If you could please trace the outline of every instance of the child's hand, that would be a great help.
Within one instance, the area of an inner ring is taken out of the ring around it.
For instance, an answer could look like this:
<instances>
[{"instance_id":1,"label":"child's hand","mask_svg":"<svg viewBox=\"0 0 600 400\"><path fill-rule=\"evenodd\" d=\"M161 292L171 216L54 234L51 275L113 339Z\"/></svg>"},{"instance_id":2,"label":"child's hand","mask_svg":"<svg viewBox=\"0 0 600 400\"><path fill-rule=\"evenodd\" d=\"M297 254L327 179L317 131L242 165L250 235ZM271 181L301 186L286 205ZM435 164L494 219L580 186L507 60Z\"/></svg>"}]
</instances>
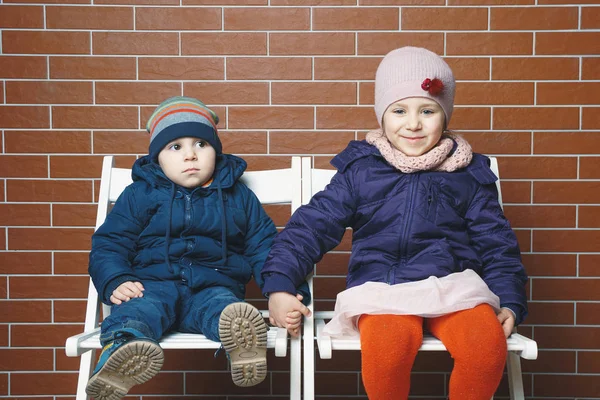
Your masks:
<instances>
[{"instance_id":1,"label":"child's hand","mask_svg":"<svg viewBox=\"0 0 600 400\"><path fill-rule=\"evenodd\" d=\"M497 317L502 326L506 339L510 336L515 325L515 318L513 314L510 310L506 308L502 308L497 315Z\"/></svg>"},{"instance_id":2,"label":"child's hand","mask_svg":"<svg viewBox=\"0 0 600 400\"><path fill-rule=\"evenodd\" d=\"M145 290L143 286L140 282L135 282L129 281L123 283L114 290L110 298L110 300L113 304L118 305L122 303L123 301L127 302L132 298L139 297L143 297L143 291Z\"/></svg>"},{"instance_id":3,"label":"child's hand","mask_svg":"<svg viewBox=\"0 0 600 400\"><path fill-rule=\"evenodd\" d=\"M309 317L311 314L310 310L301 303L302 296L298 294L295 296L286 292L276 292L269 295L269 306L270 320L271 324L278 327L287 329L291 336L299 336L299 327L301 323L302 315Z\"/></svg>"}]
</instances>

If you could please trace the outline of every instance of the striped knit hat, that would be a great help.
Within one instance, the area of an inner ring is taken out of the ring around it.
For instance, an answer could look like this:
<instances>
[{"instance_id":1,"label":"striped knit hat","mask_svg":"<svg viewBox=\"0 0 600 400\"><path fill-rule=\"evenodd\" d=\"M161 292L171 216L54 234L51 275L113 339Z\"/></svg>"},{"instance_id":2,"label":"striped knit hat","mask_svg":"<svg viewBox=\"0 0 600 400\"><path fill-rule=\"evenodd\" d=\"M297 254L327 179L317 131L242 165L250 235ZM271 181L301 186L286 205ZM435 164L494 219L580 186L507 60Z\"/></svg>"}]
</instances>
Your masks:
<instances>
[{"instance_id":1,"label":"striped knit hat","mask_svg":"<svg viewBox=\"0 0 600 400\"><path fill-rule=\"evenodd\" d=\"M149 119L147 124L146 129L151 135L149 150L150 158L156 159L161 150L170 142L178 138L185 137L194 137L203 139L211 145L215 150L217 155L222 154L222 146L218 134L217 126L219 119L217 115L199 100L188 97L177 96L168 99L162 102L155 110Z\"/></svg>"}]
</instances>

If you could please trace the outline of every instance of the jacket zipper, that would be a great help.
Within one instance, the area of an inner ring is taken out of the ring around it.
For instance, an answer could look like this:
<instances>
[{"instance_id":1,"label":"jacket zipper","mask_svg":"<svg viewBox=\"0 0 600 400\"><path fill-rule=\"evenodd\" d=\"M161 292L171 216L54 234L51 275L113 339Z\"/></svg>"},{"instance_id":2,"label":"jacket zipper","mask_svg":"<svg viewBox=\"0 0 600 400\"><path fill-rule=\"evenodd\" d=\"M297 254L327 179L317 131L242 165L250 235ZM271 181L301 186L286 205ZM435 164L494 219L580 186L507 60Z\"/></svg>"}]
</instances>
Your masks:
<instances>
[{"instance_id":1,"label":"jacket zipper","mask_svg":"<svg viewBox=\"0 0 600 400\"><path fill-rule=\"evenodd\" d=\"M185 197L186 201L185 206L185 228L189 227L191 219L191 195L187 195L186 193Z\"/></svg>"},{"instance_id":2,"label":"jacket zipper","mask_svg":"<svg viewBox=\"0 0 600 400\"><path fill-rule=\"evenodd\" d=\"M411 225L413 212L411 212L414 199L416 191L415 188L418 184L420 176L421 175L417 173L410 176L409 187L409 200L405 209L405 222L401 238L401 243L400 260L402 266L406 263L407 244L407 240L409 229ZM393 284L395 280L395 274L394 267L391 267L388 276L388 284Z\"/></svg>"}]
</instances>

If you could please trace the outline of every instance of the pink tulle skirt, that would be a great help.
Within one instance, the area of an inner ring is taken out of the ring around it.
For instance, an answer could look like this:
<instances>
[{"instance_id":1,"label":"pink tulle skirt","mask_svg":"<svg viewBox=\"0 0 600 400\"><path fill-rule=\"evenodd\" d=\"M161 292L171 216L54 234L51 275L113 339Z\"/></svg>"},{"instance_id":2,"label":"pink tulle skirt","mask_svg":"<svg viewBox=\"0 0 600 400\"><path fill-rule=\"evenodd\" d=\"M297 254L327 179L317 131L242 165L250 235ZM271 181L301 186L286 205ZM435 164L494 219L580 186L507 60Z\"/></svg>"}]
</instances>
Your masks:
<instances>
[{"instance_id":1,"label":"pink tulle skirt","mask_svg":"<svg viewBox=\"0 0 600 400\"><path fill-rule=\"evenodd\" d=\"M417 315L427 318L431 318L466 309L472 308L480 304L486 303L490 305L496 310L500 309L499 299L488 287L478 274L472 270L451 274L442 278L430 277L425 280L394 285L389 285L384 283L370 282L345 290L337 295L333 319L325 327L324 334L334 337L358 337L358 319L363 314L373 314Z\"/></svg>"}]
</instances>

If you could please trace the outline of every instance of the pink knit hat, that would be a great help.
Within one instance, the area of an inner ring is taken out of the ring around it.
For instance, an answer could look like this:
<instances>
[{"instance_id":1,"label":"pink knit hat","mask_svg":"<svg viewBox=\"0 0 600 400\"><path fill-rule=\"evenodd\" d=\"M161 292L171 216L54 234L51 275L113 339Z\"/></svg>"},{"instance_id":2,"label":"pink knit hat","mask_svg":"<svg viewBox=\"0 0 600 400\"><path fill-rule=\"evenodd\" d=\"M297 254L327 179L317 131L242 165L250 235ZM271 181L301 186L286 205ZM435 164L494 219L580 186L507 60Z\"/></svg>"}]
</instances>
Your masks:
<instances>
[{"instance_id":1,"label":"pink knit hat","mask_svg":"<svg viewBox=\"0 0 600 400\"><path fill-rule=\"evenodd\" d=\"M438 55L424 48L410 47L402 47L388 53L381 62L376 72L375 89L375 110L378 122L381 126L383 115L386 110L392 103L408 97L422 97L429 98L437 102L442 108L446 116L445 125L449 123L453 110L455 87L455 81L452 71L446 62Z\"/></svg>"}]
</instances>

